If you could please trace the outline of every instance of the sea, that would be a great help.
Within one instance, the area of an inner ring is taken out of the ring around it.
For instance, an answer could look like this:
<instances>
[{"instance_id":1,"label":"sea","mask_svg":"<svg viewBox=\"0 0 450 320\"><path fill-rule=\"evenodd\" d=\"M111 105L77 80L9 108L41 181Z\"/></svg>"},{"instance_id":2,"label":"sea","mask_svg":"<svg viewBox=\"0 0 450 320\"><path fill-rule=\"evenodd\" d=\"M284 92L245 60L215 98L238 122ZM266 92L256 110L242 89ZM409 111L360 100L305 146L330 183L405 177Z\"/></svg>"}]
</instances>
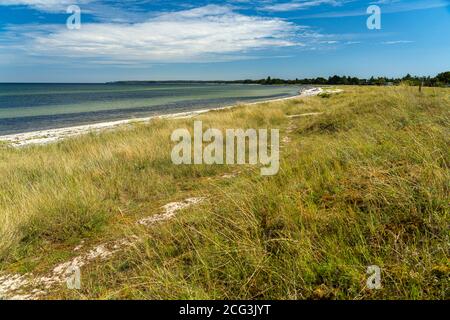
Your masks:
<instances>
[{"instance_id":1,"label":"sea","mask_svg":"<svg viewBox=\"0 0 450 320\"><path fill-rule=\"evenodd\" d=\"M0 83L0 135L29 132L40 130L60 128L119 120L215 108L241 103L275 99L297 95L301 88L300 86L275 86L244 84L192 83L118 83L96 84L24 84Z\"/></svg>"}]
</instances>

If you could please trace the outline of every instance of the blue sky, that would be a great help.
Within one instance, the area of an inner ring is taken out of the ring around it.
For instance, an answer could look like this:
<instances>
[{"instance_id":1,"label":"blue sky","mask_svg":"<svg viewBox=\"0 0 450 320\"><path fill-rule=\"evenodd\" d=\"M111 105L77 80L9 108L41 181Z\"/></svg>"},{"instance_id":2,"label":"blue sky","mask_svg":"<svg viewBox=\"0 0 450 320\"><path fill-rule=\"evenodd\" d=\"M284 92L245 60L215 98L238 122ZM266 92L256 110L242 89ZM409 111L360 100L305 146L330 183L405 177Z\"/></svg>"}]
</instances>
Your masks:
<instances>
[{"instance_id":1,"label":"blue sky","mask_svg":"<svg viewBox=\"0 0 450 320\"><path fill-rule=\"evenodd\" d=\"M201 80L259 78L267 77L298 78L325 76L336 74L364 77L375 76L402 76L408 73L419 75L431 75L450 70L450 0L224 0L220 1L136 0L125 1L99 0L0 0L0 82L99 82L119 80ZM81 30L67 29L66 22L70 15L65 11L72 3L81 7ZM367 9L372 4L381 8L381 30L368 30L366 22L369 17Z\"/></svg>"}]
</instances>

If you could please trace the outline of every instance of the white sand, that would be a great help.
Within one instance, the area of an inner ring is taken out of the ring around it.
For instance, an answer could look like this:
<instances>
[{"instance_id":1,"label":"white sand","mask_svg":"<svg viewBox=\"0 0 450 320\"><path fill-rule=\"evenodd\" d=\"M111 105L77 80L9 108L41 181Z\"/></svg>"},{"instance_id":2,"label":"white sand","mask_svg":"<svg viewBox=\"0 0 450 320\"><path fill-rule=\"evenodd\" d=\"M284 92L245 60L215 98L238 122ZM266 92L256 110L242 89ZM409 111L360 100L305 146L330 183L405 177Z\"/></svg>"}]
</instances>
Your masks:
<instances>
[{"instance_id":1,"label":"white sand","mask_svg":"<svg viewBox=\"0 0 450 320\"><path fill-rule=\"evenodd\" d=\"M41 145L55 142L67 138L93 132L97 132L117 128L117 127L133 123L143 123L148 122L153 119L180 119L193 117L214 110L219 110L232 108L236 106L236 105L224 107L185 112L141 118L113 121L87 125L83 125L70 127L44 130L22 133L6 135L0 136L0 140L8 143L14 147L22 147L32 145ZM252 105L266 102L281 101L303 97L314 96L324 92L332 92L321 88L313 88L304 90L297 96L250 103L246 103L246 105Z\"/></svg>"}]
</instances>

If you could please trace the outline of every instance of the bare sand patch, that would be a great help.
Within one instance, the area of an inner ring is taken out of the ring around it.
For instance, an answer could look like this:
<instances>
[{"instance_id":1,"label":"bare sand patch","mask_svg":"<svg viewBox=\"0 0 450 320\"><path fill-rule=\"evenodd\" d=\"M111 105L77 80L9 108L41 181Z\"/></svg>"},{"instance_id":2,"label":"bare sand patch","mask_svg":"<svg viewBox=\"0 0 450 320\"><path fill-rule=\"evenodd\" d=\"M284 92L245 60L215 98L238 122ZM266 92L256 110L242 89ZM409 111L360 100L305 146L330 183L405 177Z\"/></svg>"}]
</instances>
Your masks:
<instances>
[{"instance_id":1,"label":"bare sand patch","mask_svg":"<svg viewBox=\"0 0 450 320\"><path fill-rule=\"evenodd\" d=\"M120 239L112 242L100 244L82 254L75 257L70 260L56 265L48 274L37 276L31 273L21 274L0 274L0 299L17 300L35 300L47 294L57 285L64 284L74 271L92 262L106 260L121 251L136 244L138 240L136 237L129 239ZM157 223L166 221L171 219L180 211L189 207L200 203L206 199L203 197L189 198L179 202L172 202L167 204L162 207L163 213L145 218L138 221L139 224L149 227ZM84 242L76 247L73 251L81 251Z\"/></svg>"}]
</instances>

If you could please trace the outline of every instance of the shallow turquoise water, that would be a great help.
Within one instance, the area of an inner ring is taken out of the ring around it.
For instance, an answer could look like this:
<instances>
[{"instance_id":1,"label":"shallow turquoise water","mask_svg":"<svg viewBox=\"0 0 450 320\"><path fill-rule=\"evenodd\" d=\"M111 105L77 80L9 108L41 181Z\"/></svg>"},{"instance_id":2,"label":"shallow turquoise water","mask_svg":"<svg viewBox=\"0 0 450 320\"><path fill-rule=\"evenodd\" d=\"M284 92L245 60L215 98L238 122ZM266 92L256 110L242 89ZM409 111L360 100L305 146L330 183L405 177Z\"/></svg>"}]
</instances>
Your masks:
<instances>
[{"instance_id":1,"label":"shallow turquoise water","mask_svg":"<svg viewBox=\"0 0 450 320\"><path fill-rule=\"evenodd\" d=\"M115 120L142 117L160 114L197 110L234 104L240 102L247 102L291 96L297 94L300 88L296 86L273 86L218 84L158 84L153 84L0 84L0 134L6 134L62 127Z\"/></svg>"}]
</instances>

